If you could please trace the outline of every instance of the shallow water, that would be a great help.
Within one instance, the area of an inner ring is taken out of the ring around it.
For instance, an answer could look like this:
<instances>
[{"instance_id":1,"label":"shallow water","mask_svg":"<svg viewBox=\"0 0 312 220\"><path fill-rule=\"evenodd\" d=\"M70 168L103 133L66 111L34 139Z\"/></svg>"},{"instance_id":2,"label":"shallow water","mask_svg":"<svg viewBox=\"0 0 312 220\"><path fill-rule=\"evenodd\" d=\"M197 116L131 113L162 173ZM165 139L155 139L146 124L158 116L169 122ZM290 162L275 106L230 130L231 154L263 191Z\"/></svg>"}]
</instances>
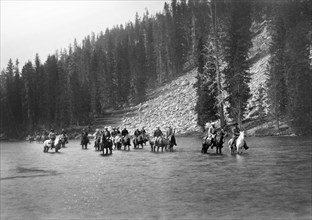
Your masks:
<instances>
[{"instance_id":1,"label":"shallow water","mask_svg":"<svg viewBox=\"0 0 312 220\"><path fill-rule=\"evenodd\" d=\"M95 152L93 146L89 144L89 150L82 150L78 141L70 141L66 149L61 149L59 153L43 153L42 144L22 142L10 143L1 143L1 220L6 219L312 219L312 138L284 137L246 138L250 148L241 155L230 155L227 145L223 149L223 155L215 155L214 150L209 154L205 155L200 153L201 148L200 139L187 137L177 138L178 146L174 152L152 153L149 146L136 150L131 148L131 152L119 151L114 151L112 156L101 156L101 152Z\"/></svg>"}]
</instances>

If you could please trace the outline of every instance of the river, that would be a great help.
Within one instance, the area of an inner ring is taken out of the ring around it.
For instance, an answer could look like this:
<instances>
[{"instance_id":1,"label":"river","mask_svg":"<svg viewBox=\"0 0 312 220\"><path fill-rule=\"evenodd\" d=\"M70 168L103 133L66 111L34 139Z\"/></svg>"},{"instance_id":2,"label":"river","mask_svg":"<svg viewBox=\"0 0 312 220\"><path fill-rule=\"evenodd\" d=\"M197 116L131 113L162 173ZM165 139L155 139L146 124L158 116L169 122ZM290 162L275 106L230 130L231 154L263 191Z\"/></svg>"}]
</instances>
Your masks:
<instances>
[{"instance_id":1,"label":"river","mask_svg":"<svg viewBox=\"0 0 312 220\"><path fill-rule=\"evenodd\" d=\"M77 140L71 140L69 144L58 153L43 153L42 144L23 142L1 143L1 220L8 219L190 219L312 219L312 138L294 137L283 137L247 138L249 149L241 155L231 155L226 145L223 149L223 155L207 154L200 154L201 144L200 139L193 137L177 137L178 145L173 152L152 153L149 146L136 150L131 148L131 152L119 151L113 151L112 156L102 156L100 152L95 152L93 146L89 144L89 150L82 150Z\"/></svg>"}]
</instances>

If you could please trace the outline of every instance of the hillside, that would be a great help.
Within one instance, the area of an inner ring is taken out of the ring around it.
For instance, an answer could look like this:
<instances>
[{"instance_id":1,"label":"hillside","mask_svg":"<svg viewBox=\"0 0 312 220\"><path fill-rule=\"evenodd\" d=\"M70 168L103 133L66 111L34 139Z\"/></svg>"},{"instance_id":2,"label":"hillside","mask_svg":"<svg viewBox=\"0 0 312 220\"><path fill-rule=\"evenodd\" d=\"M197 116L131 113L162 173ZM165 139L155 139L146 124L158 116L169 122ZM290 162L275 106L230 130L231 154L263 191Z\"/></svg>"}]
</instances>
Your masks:
<instances>
[{"instance_id":1,"label":"hillside","mask_svg":"<svg viewBox=\"0 0 312 220\"><path fill-rule=\"evenodd\" d=\"M200 134L201 129L197 124L197 116L195 109L197 98L196 91L194 87L197 73L196 68L174 80L148 93L146 101L138 105L133 107L123 114L122 120L119 126L126 127L132 134L136 128L140 129L144 126L148 133L151 133L159 125L162 130L166 130L169 125L176 128L176 135ZM249 85L251 90L252 96L249 101L248 108L249 110L246 115L246 119L243 128L247 131L247 135L275 135L276 133L273 122L269 121L265 119L259 120L256 113L258 108L256 100L258 99L258 91L260 87L265 86L267 65L270 57L269 52L270 37L268 33L267 23L264 22L253 27L254 36L252 41L253 45L250 51L250 60L252 64L250 71L251 75L251 80ZM286 123L281 123L283 134L289 134L288 127ZM264 110L268 110L266 105Z\"/></svg>"},{"instance_id":2,"label":"hillside","mask_svg":"<svg viewBox=\"0 0 312 220\"><path fill-rule=\"evenodd\" d=\"M196 81L196 70L193 70L167 84L162 86L155 90L151 91L148 95L148 100L132 108L128 113L124 114L121 125L122 127L126 126L130 133L133 133L136 128L140 129L144 126L147 132L150 133L155 130L158 125L163 131L170 125L176 129L176 135L195 133L200 131L200 127L197 126L197 116L195 112L195 107L197 99L194 84Z\"/></svg>"}]
</instances>

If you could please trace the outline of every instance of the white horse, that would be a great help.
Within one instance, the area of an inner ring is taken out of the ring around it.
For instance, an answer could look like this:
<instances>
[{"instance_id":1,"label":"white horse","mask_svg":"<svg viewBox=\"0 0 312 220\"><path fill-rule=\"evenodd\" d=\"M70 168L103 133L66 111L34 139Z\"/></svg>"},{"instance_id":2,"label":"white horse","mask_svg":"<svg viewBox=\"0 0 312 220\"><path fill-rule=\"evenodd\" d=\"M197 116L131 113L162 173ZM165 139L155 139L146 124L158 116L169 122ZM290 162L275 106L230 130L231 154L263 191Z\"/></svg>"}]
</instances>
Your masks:
<instances>
[{"instance_id":1,"label":"white horse","mask_svg":"<svg viewBox=\"0 0 312 220\"><path fill-rule=\"evenodd\" d=\"M231 147L233 140L234 139L230 139L228 143L229 147L231 151L231 153L234 153L235 151L239 154L241 154L243 151L244 148L245 150L247 146L245 146L246 144L245 139L245 135L244 131L240 131L240 135L239 136L236 140L235 147L231 148Z\"/></svg>"},{"instance_id":2,"label":"white horse","mask_svg":"<svg viewBox=\"0 0 312 220\"><path fill-rule=\"evenodd\" d=\"M61 147L62 135L57 135L55 140L54 143L55 152L59 152L58 151ZM45 140L43 144L44 145L44 149L43 152L48 152L49 148L53 149L52 148L52 140L48 139L49 140Z\"/></svg>"}]
</instances>

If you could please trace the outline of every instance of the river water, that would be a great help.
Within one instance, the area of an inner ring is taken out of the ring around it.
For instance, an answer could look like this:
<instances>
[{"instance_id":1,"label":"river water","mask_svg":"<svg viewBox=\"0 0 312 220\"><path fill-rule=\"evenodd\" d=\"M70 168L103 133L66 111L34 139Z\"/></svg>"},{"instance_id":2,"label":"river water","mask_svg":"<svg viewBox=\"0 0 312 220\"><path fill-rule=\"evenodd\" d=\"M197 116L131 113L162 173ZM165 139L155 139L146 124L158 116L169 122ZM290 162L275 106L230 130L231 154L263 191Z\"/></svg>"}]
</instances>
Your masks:
<instances>
[{"instance_id":1,"label":"river water","mask_svg":"<svg viewBox=\"0 0 312 220\"><path fill-rule=\"evenodd\" d=\"M149 146L128 152L122 151L114 151L112 156L102 156L100 152L95 152L93 146L89 144L89 150L82 150L77 140L70 141L67 148L61 149L59 153L43 153L42 144L22 142L8 143L1 143L1 220L8 219L312 219L312 138L286 137L246 138L250 148L241 155L230 155L227 145L223 149L223 155L215 155L214 151L206 155L200 153L201 148L200 139L193 137L179 137L174 152L152 153Z\"/></svg>"}]
</instances>

